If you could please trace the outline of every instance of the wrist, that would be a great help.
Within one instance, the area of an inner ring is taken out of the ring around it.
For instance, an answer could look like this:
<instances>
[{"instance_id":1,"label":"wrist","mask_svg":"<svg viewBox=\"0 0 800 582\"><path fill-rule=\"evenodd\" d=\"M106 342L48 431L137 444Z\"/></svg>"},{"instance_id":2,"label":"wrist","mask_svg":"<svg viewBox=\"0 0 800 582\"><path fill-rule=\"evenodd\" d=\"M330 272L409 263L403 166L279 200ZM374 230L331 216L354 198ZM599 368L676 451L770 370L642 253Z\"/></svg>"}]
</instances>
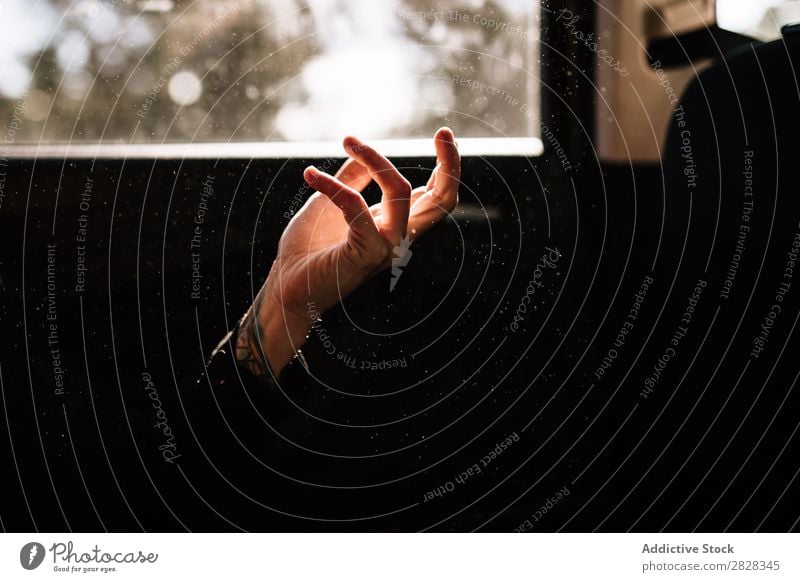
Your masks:
<instances>
[{"instance_id":1,"label":"wrist","mask_svg":"<svg viewBox=\"0 0 800 582\"><path fill-rule=\"evenodd\" d=\"M269 296L266 284L257 295L252 304L239 323L238 330L235 340L235 358L239 365L248 369L251 374L260 377L269 375L271 371L275 376L279 375L284 367L290 362L304 342L313 324L311 316L295 314L284 308L282 304Z\"/></svg>"},{"instance_id":2,"label":"wrist","mask_svg":"<svg viewBox=\"0 0 800 582\"><path fill-rule=\"evenodd\" d=\"M254 304L258 306L258 311L255 315L261 332L263 352L271 368L277 375L292 359L296 354L298 349L304 344L313 324L313 320L309 315L304 313L298 314L286 309L284 305L269 296L265 296L262 302Z\"/></svg>"}]
</instances>

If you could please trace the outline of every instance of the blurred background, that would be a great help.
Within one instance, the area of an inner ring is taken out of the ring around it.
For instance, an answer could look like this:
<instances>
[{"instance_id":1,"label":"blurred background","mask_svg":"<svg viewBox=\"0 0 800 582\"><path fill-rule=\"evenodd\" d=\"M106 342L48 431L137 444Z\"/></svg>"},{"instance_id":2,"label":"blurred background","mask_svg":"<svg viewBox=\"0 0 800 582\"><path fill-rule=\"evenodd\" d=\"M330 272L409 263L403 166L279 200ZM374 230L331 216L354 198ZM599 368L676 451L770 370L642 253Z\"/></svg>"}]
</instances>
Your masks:
<instances>
[{"instance_id":1,"label":"blurred background","mask_svg":"<svg viewBox=\"0 0 800 582\"><path fill-rule=\"evenodd\" d=\"M42 0L33 7L25 0L6 0L0 18L0 130L5 130L18 100L25 99L24 126L16 133L15 142L90 142L259 141L334 140L351 131L367 138L429 137L440 125L457 122L464 137L533 136L534 119L519 104L526 103L530 112L538 109L538 80L531 77L538 38L538 3L515 0L456 0L439 9L425 0L395 0L377 3L369 0L234 0ZM453 82L453 76L490 82L483 90ZM512 95L508 100L492 98L492 86L505 89ZM461 112L458 120L449 117L451 111Z\"/></svg>"}]
</instances>

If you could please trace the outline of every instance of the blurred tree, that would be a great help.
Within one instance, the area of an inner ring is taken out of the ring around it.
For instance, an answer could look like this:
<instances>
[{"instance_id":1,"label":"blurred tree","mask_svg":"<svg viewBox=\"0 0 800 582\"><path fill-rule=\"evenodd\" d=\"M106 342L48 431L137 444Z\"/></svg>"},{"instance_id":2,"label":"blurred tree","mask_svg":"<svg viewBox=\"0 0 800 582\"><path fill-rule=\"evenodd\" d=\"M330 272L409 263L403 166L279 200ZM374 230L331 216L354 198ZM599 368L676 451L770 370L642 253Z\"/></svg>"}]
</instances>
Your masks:
<instances>
[{"instance_id":1,"label":"blurred tree","mask_svg":"<svg viewBox=\"0 0 800 582\"><path fill-rule=\"evenodd\" d=\"M535 61L538 47L538 29L534 27L534 3L515 2L523 8L514 14L495 1L452 0L444 4L433 3L429 0L402 0L401 15L406 15L406 33L413 42L428 46L436 58L425 60L426 69L423 74L434 83L437 78L445 82L441 93L450 92L449 111L445 116L432 110L424 121L426 134L443 124L457 125L462 134L467 125L470 135L523 137L531 135L533 121L526 110L535 111L535 94L529 89L538 88L538 68ZM480 83L485 83L487 87L482 90Z\"/></svg>"},{"instance_id":2,"label":"blurred tree","mask_svg":"<svg viewBox=\"0 0 800 582\"><path fill-rule=\"evenodd\" d=\"M34 13L25 0L5 0L3 16L5 27L37 27L24 39L11 33L0 38L0 52L7 53L6 82L0 85L0 131L17 143L82 141L103 142L257 141L291 139L276 121L286 106L301 112L309 105L308 82L303 68L326 50L334 50L323 42L335 22L317 22L319 13L357 19L362 0L313 0L311 7L297 0L40 0ZM527 100L533 51L531 39L510 27L527 32L530 19L512 15L496 1L455 0L441 10L462 16L448 19L404 18L404 12L425 12L432 8L429 0L385 0L387 10L380 17L393 20L399 36L392 41L419 44L424 52L408 53L416 76L415 103L408 104L414 115L399 116L388 137L429 135L441 124L455 125L463 135L528 135L529 122L519 104ZM477 80L508 92L509 99L453 82L453 76ZM338 104L333 102L315 113L323 118L336 114ZM507 24L503 28L481 23L481 18ZM10 132L15 110L23 115Z\"/></svg>"}]
</instances>

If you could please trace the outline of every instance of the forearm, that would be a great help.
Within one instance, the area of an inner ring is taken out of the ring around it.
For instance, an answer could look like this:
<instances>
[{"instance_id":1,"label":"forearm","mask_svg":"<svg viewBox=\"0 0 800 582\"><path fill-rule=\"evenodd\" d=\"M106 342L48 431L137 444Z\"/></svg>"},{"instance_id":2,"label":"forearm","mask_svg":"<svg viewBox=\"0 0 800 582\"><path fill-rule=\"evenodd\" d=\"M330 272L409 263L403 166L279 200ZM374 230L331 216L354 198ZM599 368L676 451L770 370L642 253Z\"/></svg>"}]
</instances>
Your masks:
<instances>
[{"instance_id":1,"label":"forearm","mask_svg":"<svg viewBox=\"0 0 800 582\"><path fill-rule=\"evenodd\" d=\"M238 363L258 378L269 374L269 368L277 376L292 359L305 341L313 323L312 318L292 315L282 305L268 296L266 282L240 323L238 333L235 340L236 350L235 356Z\"/></svg>"}]
</instances>

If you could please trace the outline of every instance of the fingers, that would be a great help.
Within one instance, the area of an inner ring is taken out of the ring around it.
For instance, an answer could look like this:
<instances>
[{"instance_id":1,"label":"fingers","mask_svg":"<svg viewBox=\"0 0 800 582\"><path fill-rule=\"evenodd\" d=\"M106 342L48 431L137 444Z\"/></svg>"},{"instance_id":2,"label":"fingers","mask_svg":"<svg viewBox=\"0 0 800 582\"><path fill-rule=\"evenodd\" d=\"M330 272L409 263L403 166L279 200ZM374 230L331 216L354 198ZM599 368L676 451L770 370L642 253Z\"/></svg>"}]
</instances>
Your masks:
<instances>
[{"instance_id":1,"label":"fingers","mask_svg":"<svg viewBox=\"0 0 800 582\"><path fill-rule=\"evenodd\" d=\"M408 237L412 242L432 227L451 212L453 208L447 208L439 204L433 196L431 192L422 197L412 207L408 223Z\"/></svg>"},{"instance_id":2,"label":"fingers","mask_svg":"<svg viewBox=\"0 0 800 582\"><path fill-rule=\"evenodd\" d=\"M356 161L348 158L335 174L335 178L347 186L358 192L362 192L369 184L372 180L367 169ZM304 207L311 212L321 212L331 205L330 197L324 196L312 196L306 203Z\"/></svg>"},{"instance_id":3,"label":"fingers","mask_svg":"<svg viewBox=\"0 0 800 582\"><path fill-rule=\"evenodd\" d=\"M336 178L346 185L361 193L370 183L372 179L367 168L354 159L350 158L338 169L335 175Z\"/></svg>"},{"instance_id":4,"label":"fingers","mask_svg":"<svg viewBox=\"0 0 800 582\"><path fill-rule=\"evenodd\" d=\"M426 185L427 190L428 189L433 189L435 186L436 182L436 178L439 168L441 164L437 162L436 166L432 172L430 177Z\"/></svg>"},{"instance_id":5,"label":"fingers","mask_svg":"<svg viewBox=\"0 0 800 582\"><path fill-rule=\"evenodd\" d=\"M437 165L425 189L418 189L414 191L408 226L409 237L414 240L451 212L456 206L458 202L458 190L460 178L460 158L452 131L448 128L441 128L435 135L435 144L437 155Z\"/></svg>"},{"instance_id":6,"label":"fingers","mask_svg":"<svg viewBox=\"0 0 800 582\"><path fill-rule=\"evenodd\" d=\"M435 188L436 178L440 164L437 163L426 185L418 187L412 190L411 197L411 206L413 210L414 205L419 198L431 191Z\"/></svg>"},{"instance_id":7,"label":"fingers","mask_svg":"<svg viewBox=\"0 0 800 582\"><path fill-rule=\"evenodd\" d=\"M354 137L350 136L344 139L344 146L349 155L368 170L370 175L380 186L383 193L381 205L382 222L379 229L389 241L396 245L405 236L409 213L411 185L400 173L389 160L375 150Z\"/></svg>"},{"instance_id":8,"label":"fingers","mask_svg":"<svg viewBox=\"0 0 800 582\"><path fill-rule=\"evenodd\" d=\"M311 187L325 195L341 209L344 218L350 227L351 231L367 238L379 237L377 227L362 196L355 190L338 179L309 165L304 172L304 178Z\"/></svg>"},{"instance_id":9,"label":"fingers","mask_svg":"<svg viewBox=\"0 0 800 582\"><path fill-rule=\"evenodd\" d=\"M450 209L455 208L460 178L460 157L453 132L447 126L438 130L434 137L437 159L437 165L434 194L442 206Z\"/></svg>"}]
</instances>

